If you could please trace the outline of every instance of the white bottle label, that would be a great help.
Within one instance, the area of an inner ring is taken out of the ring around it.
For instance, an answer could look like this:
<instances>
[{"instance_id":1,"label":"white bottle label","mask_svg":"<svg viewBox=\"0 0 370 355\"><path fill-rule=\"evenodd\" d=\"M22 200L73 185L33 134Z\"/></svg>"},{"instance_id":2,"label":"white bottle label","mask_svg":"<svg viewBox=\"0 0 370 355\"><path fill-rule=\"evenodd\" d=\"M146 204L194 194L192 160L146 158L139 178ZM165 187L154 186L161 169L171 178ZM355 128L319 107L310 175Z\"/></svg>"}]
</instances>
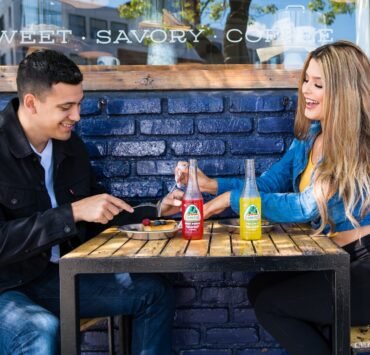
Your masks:
<instances>
[{"instance_id":1,"label":"white bottle label","mask_svg":"<svg viewBox=\"0 0 370 355\"><path fill-rule=\"evenodd\" d=\"M199 222L201 219L201 215L200 211L196 205L192 204L186 208L184 216L184 220L187 222Z\"/></svg>"},{"instance_id":2,"label":"white bottle label","mask_svg":"<svg viewBox=\"0 0 370 355\"><path fill-rule=\"evenodd\" d=\"M246 223L247 227L254 229L258 228L260 217L260 213L257 206L250 204L246 209L243 216L244 220Z\"/></svg>"}]
</instances>

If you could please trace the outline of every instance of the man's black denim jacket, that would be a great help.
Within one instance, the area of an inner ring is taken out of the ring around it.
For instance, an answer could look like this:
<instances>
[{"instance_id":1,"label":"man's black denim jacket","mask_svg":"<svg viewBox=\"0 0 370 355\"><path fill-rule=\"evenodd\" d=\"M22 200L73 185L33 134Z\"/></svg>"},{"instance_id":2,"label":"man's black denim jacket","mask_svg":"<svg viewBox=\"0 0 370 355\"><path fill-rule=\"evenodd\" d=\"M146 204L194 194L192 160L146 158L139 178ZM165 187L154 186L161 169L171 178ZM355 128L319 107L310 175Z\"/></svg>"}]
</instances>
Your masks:
<instances>
[{"instance_id":1,"label":"man's black denim jacket","mask_svg":"<svg viewBox=\"0 0 370 355\"><path fill-rule=\"evenodd\" d=\"M87 152L82 141L73 132L70 139L66 141L53 140L54 176L54 188L58 207L52 208L48 193L44 181L44 170L40 163L38 156L33 152L17 117L18 100L14 98L0 115L0 291L18 286L37 278L47 267L50 259L50 251L52 246L59 244L64 252L81 243L106 226L83 222L75 223L72 215L71 202L105 191L96 183ZM115 220L113 224L123 224L122 217L120 221ZM123 217L128 217L126 213L122 213Z\"/></svg>"}]
</instances>

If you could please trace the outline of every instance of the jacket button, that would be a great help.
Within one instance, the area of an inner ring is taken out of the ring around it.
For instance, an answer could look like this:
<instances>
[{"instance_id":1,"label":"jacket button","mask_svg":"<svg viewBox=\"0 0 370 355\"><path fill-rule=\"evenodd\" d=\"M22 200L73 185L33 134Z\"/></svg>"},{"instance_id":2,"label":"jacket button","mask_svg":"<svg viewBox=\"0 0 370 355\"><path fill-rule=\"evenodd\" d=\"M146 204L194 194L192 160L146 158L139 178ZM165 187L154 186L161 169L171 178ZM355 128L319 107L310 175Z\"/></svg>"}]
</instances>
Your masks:
<instances>
[{"instance_id":1,"label":"jacket button","mask_svg":"<svg viewBox=\"0 0 370 355\"><path fill-rule=\"evenodd\" d=\"M12 205L16 205L18 202L19 201L15 198L12 198L10 202L11 202Z\"/></svg>"},{"instance_id":2,"label":"jacket button","mask_svg":"<svg viewBox=\"0 0 370 355\"><path fill-rule=\"evenodd\" d=\"M71 229L68 225L64 227L64 232L67 233L71 232Z\"/></svg>"}]
</instances>

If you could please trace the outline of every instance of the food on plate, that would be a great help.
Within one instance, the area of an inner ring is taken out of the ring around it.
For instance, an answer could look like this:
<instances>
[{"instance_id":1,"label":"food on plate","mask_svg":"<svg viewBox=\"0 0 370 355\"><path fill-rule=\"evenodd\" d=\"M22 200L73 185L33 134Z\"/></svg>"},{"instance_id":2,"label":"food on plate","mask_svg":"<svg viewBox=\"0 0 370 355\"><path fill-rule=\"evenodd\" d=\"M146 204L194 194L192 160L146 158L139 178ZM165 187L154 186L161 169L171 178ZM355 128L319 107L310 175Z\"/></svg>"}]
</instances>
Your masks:
<instances>
[{"instance_id":1,"label":"food on plate","mask_svg":"<svg viewBox=\"0 0 370 355\"><path fill-rule=\"evenodd\" d=\"M165 231L172 230L176 228L177 222L174 220L151 220L146 218L142 222L144 231Z\"/></svg>"}]
</instances>

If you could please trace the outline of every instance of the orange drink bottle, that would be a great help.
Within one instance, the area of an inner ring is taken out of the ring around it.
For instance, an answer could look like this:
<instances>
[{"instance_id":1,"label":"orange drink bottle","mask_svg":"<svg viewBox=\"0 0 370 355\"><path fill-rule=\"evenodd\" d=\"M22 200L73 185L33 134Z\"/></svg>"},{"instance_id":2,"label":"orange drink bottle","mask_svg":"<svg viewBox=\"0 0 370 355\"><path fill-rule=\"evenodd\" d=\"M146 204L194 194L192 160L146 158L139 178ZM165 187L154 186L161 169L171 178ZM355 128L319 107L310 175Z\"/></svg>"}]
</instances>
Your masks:
<instances>
[{"instance_id":1,"label":"orange drink bottle","mask_svg":"<svg viewBox=\"0 0 370 355\"><path fill-rule=\"evenodd\" d=\"M197 179L197 161L194 159L190 159L189 164L189 175L188 182L184 196L182 202L182 235L184 239L202 239L203 233L203 198L201 193L199 187Z\"/></svg>"},{"instance_id":2,"label":"orange drink bottle","mask_svg":"<svg viewBox=\"0 0 370 355\"><path fill-rule=\"evenodd\" d=\"M240 200L240 238L246 240L255 240L260 239L262 235L261 224L262 216L261 205L261 201L256 182L254 160L252 159L246 159L245 164L245 181L243 191Z\"/></svg>"}]
</instances>

